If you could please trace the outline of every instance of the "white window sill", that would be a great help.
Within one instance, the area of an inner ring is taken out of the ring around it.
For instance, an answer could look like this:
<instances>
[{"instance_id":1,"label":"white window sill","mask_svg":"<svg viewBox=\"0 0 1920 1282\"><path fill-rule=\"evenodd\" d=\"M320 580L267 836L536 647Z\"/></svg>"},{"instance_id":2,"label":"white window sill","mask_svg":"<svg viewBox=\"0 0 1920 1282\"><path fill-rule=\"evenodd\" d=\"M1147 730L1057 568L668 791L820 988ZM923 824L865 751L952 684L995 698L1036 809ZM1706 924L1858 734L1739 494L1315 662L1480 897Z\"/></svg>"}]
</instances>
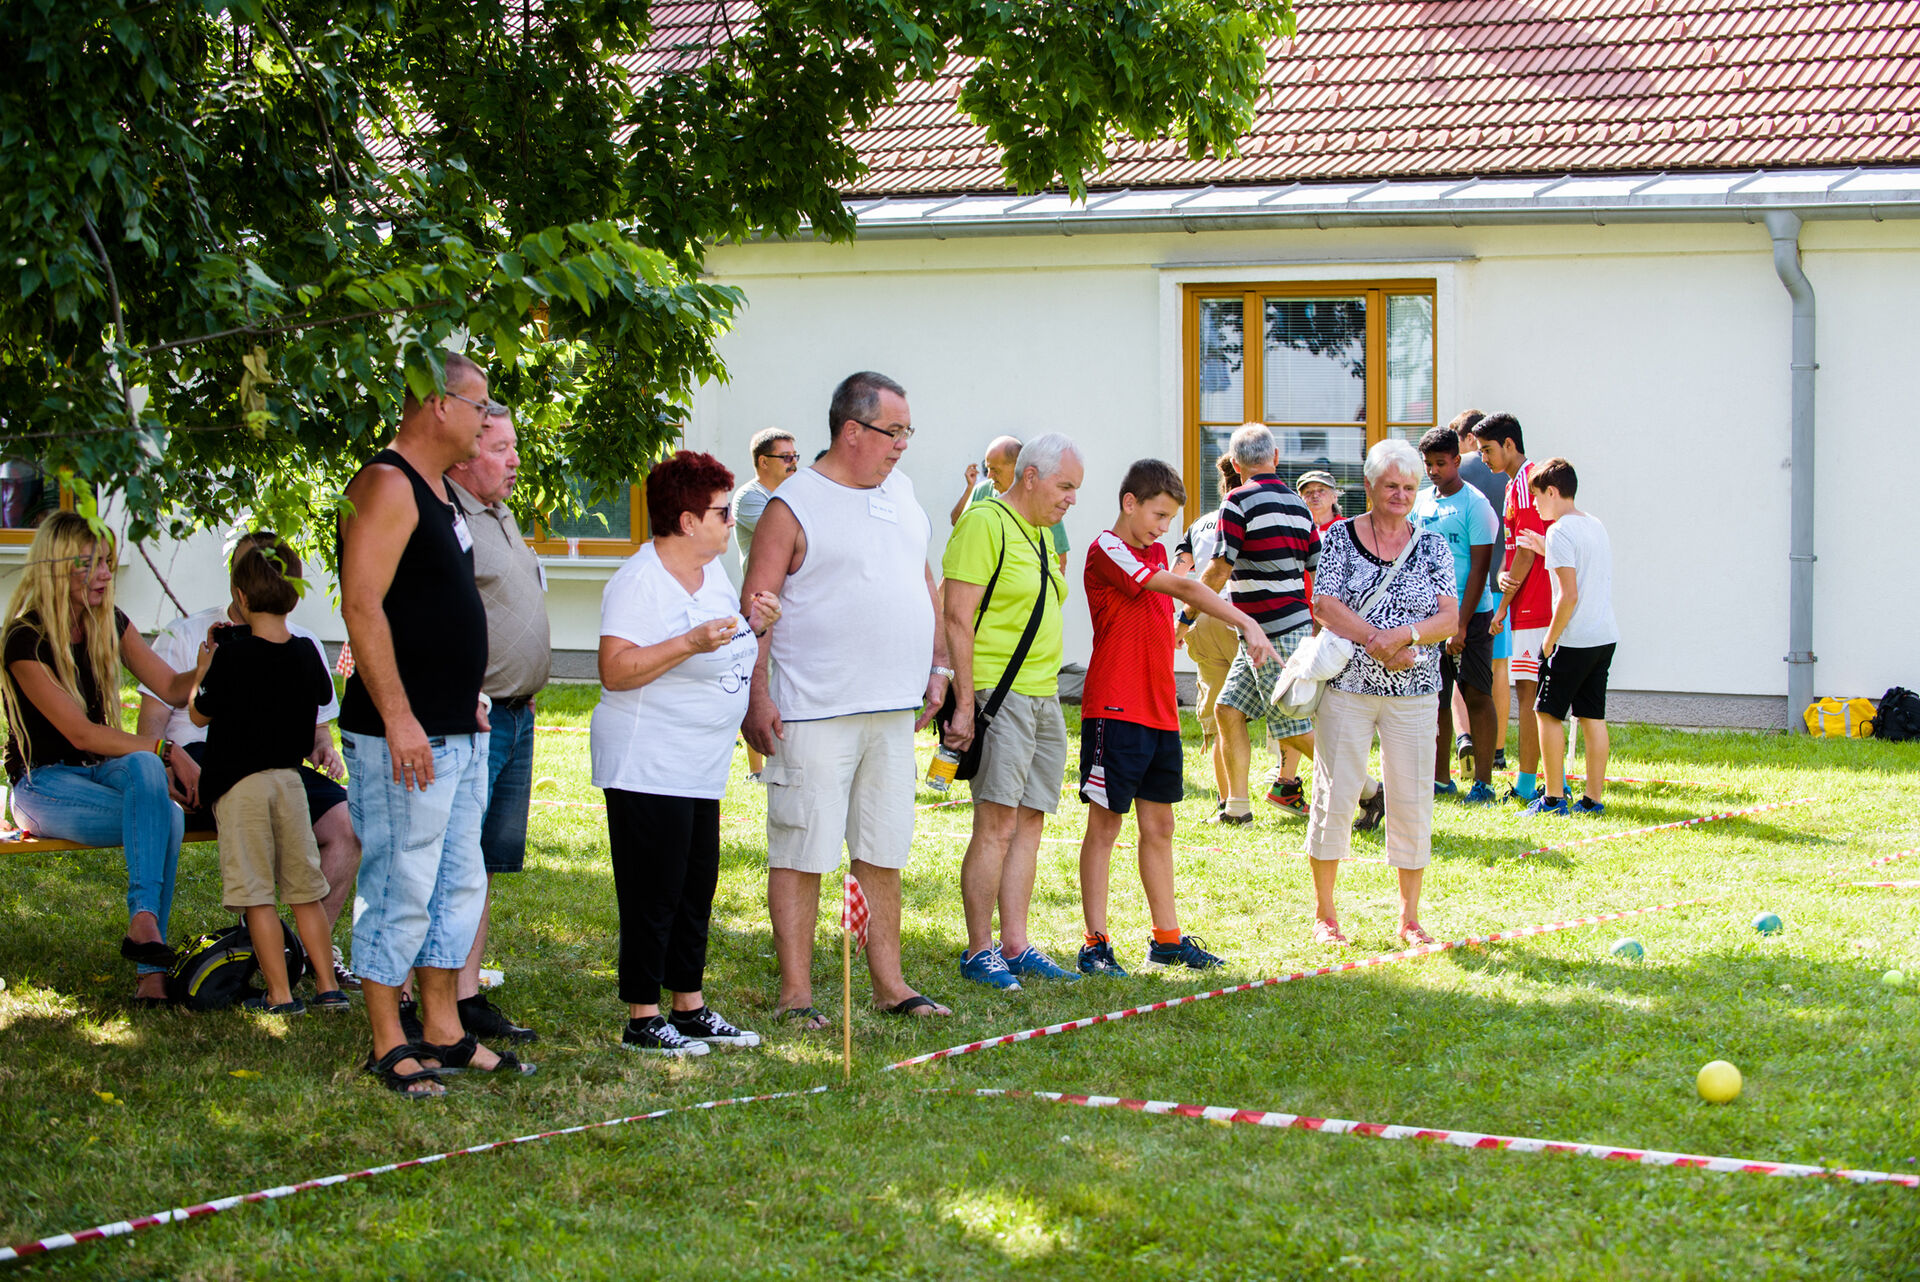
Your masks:
<instances>
[{"instance_id":1,"label":"white window sill","mask_svg":"<svg viewBox=\"0 0 1920 1282\"><path fill-rule=\"evenodd\" d=\"M538 558L549 579L605 580L626 563L628 557L618 556L543 554Z\"/></svg>"}]
</instances>

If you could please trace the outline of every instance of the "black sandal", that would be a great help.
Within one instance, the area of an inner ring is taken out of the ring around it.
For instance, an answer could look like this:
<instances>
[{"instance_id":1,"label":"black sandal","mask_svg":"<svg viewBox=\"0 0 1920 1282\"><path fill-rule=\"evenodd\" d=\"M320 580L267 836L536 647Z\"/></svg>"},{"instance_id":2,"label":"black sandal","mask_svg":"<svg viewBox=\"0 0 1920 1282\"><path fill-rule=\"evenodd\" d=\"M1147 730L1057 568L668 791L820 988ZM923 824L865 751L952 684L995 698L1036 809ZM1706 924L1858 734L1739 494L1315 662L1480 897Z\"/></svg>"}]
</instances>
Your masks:
<instances>
[{"instance_id":1,"label":"black sandal","mask_svg":"<svg viewBox=\"0 0 1920 1282\"><path fill-rule=\"evenodd\" d=\"M426 1057L426 1048L402 1043L377 1059L370 1053L363 1068L365 1072L378 1078L390 1089L410 1099L431 1099L443 1097L446 1093L439 1069L424 1067L414 1073L400 1073L395 1067L400 1061L410 1058L421 1059ZM414 1083L428 1082L438 1085L439 1089L413 1090Z\"/></svg>"},{"instance_id":2,"label":"black sandal","mask_svg":"<svg viewBox=\"0 0 1920 1282\"><path fill-rule=\"evenodd\" d=\"M538 1065L521 1062L512 1051L496 1052L498 1061L493 1068L484 1070L473 1066L472 1060L479 1046L476 1035L468 1034L458 1042L447 1046L438 1046L422 1042L415 1048L423 1057L440 1061L440 1067L435 1071L442 1075L453 1075L468 1071L493 1074L526 1075L534 1073Z\"/></svg>"},{"instance_id":3,"label":"black sandal","mask_svg":"<svg viewBox=\"0 0 1920 1282\"><path fill-rule=\"evenodd\" d=\"M178 954L163 941L136 941L129 936L123 938L119 951L123 958L138 965L148 965L172 969L178 962Z\"/></svg>"}]
</instances>

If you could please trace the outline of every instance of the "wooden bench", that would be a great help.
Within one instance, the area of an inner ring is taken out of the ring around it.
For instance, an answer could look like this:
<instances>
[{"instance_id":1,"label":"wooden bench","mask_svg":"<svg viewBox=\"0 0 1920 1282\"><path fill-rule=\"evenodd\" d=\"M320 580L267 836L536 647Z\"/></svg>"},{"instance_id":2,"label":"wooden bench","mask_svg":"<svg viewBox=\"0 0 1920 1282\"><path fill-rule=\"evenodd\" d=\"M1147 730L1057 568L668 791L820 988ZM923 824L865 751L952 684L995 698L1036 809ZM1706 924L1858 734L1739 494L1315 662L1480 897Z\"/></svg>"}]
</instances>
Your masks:
<instances>
[{"instance_id":1,"label":"wooden bench","mask_svg":"<svg viewBox=\"0 0 1920 1282\"><path fill-rule=\"evenodd\" d=\"M15 853L52 853L101 849L118 849L118 846L96 846L59 839L40 837L13 828L0 828L0 852ZM186 832L183 837L183 845L217 841L217 834L211 830Z\"/></svg>"}]
</instances>

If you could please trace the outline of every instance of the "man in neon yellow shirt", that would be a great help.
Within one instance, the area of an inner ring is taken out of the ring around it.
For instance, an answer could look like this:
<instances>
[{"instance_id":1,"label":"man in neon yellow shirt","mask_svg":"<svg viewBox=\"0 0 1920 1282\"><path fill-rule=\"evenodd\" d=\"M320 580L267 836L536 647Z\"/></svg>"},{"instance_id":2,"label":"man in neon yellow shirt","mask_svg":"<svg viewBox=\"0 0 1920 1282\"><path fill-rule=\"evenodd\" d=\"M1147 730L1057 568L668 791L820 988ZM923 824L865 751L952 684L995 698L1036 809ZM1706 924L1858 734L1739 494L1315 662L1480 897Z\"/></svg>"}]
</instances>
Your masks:
<instances>
[{"instance_id":1,"label":"man in neon yellow shirt","mask_svg":"<svg viewBox=\"0 0 1920 1282\"><path fill-rule=\"evenodd\" d=\"M968 508L957 523L943 556L943 615L953 662L955 711L946 733L948 746L964 749L976 733L976 713L988 706L1039 606L1039 625L988 728L977 774L972 781L973 828L961 873L968 942L961 966L962 977L996 988L1019 989L1022 977L1077 981L1081 976L1058 965L1027 939L1027 918L1045 817L1057 809L1069 746L1058 699L1058 677L1063 658L1062 608L1068 589L1045 534L1072 507L1085 470L1078 448L1064 436L1047 433L1021 447L1013 482L1005 492ZM992 929L996 905L1000 916L1000 947L995 949Z\"/></svg>"}]
</instances>

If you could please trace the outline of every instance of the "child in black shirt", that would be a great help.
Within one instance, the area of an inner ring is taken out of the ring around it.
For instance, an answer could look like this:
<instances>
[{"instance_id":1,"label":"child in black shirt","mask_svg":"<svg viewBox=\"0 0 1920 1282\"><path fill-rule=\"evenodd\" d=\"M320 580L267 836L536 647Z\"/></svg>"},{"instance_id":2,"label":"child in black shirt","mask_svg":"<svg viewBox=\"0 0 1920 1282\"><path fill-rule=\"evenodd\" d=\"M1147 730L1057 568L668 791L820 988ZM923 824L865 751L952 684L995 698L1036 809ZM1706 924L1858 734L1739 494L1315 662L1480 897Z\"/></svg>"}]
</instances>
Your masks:
<instances>
[{"instance_id":1,"label":"child in black shirt","mask_svg":"<svg viewBox=\"0 0 1920 1282\"><path fill-rule=\"evenodd\" d=\"M331 984L331 941L321 902L331 889L322 873L298 766L312 749L316 714L334 696L330 676L312 645L291 635L285 620L298 601L299 559L277 536L263 531L233 565L233 585L245 626L214 628L215 653L189 709L194 724L210 726L200 781L200 801L214 813L218 833L225 905L244 912L267 993L244 1004L273 1015L297 1015L307 1008L291 991L274 891L290 905L301 941L318 974L327 973L328 989L316 993L315 1003L321 1010L346 1010L350 1000Z\"/></svg>"}]
</instances>

